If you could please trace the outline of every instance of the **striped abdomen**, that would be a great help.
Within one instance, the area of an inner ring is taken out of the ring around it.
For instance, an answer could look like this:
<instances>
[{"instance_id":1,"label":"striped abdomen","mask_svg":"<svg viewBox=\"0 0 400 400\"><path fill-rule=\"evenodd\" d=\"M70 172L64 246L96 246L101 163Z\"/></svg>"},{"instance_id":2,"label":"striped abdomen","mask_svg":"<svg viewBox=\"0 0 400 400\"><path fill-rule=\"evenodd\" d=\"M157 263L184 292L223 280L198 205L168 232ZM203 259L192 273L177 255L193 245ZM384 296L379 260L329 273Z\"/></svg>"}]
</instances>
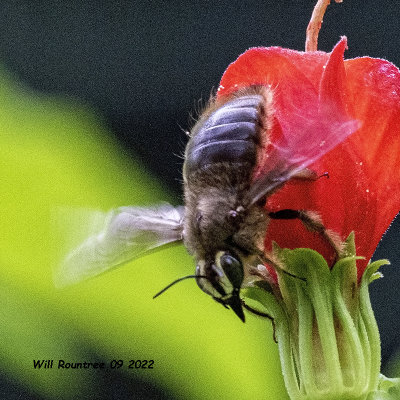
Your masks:
<instances>
[{"instance_id":1,"label":"striped abdomen","mask_svg":"<svg viewBox=\"0 0 400 400\"><path fill-rule=\"evenodd\" d=\"M184 171L185 176L187 177L194 172L222 162L234 164L250 164L253 168L256 164L257 158L257 151L261 141L260 137L261 133L260 125L262 126L261 119L263 112L263 105L264 97L260 94L245 94L235 98L225 103L210 114L206 112L206 117L203 116L194 128L191 134L191 138L186 149L186 153Z\"/></svg>"}]
</instances>

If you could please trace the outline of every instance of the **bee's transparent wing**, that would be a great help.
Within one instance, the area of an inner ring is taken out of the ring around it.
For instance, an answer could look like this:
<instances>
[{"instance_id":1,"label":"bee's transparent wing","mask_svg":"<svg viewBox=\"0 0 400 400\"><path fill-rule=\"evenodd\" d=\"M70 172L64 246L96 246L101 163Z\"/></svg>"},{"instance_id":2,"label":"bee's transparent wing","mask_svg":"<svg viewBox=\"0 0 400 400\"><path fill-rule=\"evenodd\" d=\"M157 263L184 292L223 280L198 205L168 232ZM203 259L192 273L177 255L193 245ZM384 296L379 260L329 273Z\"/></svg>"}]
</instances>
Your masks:
<instances>
[{"instance_id":1,"label":"bee's transparent wing","mask_svg":"<svg viewBox=\"0 0 400 400\"><path fill-rule=\"evenodd\" d=\"M261 166L247 195L249 204L254 204L262 198L269 195L276 189L308 167L342 142L350 135L360 128L359 121L349 119L340 112L334 104L324 103L322 107L321 103L315 107L310 107L300 113L294 113L290 116L277 114L280 119L280 130L276 137L272 138L268 146Z\"/></svg>"},{"instance_id":2,"label":"bee's transparent wing","mask_svg":"<svg viewBox=\"0 0 400 400\"><path fill-rule=\"evenodd\" d=\"M168 204L164 204L153 208L129 207L122 207L103 215L103 230L87 238L81 245L70 251L56 271L54 278L56 286L61 287L95 276L144 254L150 250L169 243L182 240L184 207L174 207ZM97 227L99 217L97 212Z\"/></svg>"}]
</instances>

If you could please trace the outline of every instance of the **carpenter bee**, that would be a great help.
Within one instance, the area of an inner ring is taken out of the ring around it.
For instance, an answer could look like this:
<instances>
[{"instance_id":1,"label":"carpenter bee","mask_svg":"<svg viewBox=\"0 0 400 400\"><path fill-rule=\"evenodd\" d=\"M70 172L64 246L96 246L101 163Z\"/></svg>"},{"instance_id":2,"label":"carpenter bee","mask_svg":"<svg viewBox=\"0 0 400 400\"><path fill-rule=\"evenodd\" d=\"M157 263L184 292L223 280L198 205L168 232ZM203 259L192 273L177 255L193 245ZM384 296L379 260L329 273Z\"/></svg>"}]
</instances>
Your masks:
<instances>
[{"instance_id":1,"label":"carpenter bee","mask_svg":"<svg viewBox=\"0 0 400 400\"><path fill-rule=\"evenodd\" d=\"M317 110L304 119L297 135L285 132L284 127L276 134L277 127L274 121L274 90L268 85L244 88L226 96L213 98L192 129L186 149L183 170L184 192L184 206L175 207L166 204L152 208L122 207L110 213L104 229L98 234L89 238L67 256L58 272L58 282L62 284L73 283L98 274L120 265L153 249L180 240L194 257L197 265L195 274L177 280L166 288L183 279L194 278L201 289L227 308L231 308L241 320L245 320L240 290L244 285L253 280L262 280L270 282L270 276L263 266L270 260L264 249L264 241L269 222L273 218L291 219L296 218L302 220L306 227L323 235L332 246L336 246L336 241L314 213L298 210L284 210L269 212L265 208L266 199L291 179L317 180L317 174L307 167L357 129L352 121L342 122L338 129L324 129L324 111ZM322 133L314 134L317 120Z\"/></svg>"}]
</instances>

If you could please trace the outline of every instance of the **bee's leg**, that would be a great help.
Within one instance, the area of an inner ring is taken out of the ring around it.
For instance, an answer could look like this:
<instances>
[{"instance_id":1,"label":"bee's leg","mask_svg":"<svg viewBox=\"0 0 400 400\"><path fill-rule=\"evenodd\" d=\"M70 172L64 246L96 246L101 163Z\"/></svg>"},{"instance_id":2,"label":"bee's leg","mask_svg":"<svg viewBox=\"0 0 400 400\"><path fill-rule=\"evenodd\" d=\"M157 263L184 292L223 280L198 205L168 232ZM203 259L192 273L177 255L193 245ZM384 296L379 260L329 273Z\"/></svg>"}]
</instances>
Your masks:
<instances>
[{"instance_id":1,"label":"bee's leg","mask_svg":"<svg viewBox=\"0 0 400 400\"><path fill-rule=\"evenodd\" d=\"M342 251L343 244L339 236L334 232L330 230L325 228L323 224L321 219L317 213L310 211L302 210L285 209L275 212L269 212L268 216L272 219L298 219L304 224L306 228L312 232L315 232L321 235L329 244L335 252L337 259Z\"/></svg>"},{"instance_id":2,"label":"bee's leg","mask_svg":"<svg viewBox=\"0 0 400 400\"><path fill-rule=\"evenodd\" d=\"M275 261L271 259L272 258L268 256L264 253L259 253L258 255L263 264L268 264L274 268L275 270L280 271L294 278L299 279L305 282L307 281L306 278L297 276L291 273L284 269L284 267L280 265L278 261Z\"/></svg>"},{"instance_id":3,"label":"bee's leg","mask_svg":"<svg viewBox=\"0 0 400 400\"><path fill-rule=\"evenodd\" d=\"M277 342L276 333L276 327L274 318L268 314L257 310L252 307L248 306L242 298L242 306L247 310L258 316L270 319L272 323L273 331L273 338L275 343L279 343Z\"/></svg>"},{"instance_id":4,"label":"bee's leg","mask_svg":"<svg viewBox=\"0 0 400 400\"><path fill-rule=\"evenodd\" d=\"M315 181L323 177L329 178L329 173L325 172L320 175L315 171L311 169L307 168L305 168L295 173L291 178L291 179Z\"/></svg>"},{"instance_id":5,"label":"bee's leg","mask_svg":"<svg viewBox=\"0 0 400 400\"><path fill-rule=\"evenodd\" d=\"M225 307L223 308L229 309L229 308L224 301L219 298L213 296L212 298L217 302L220 304L221 304Z\"/></svg>"}]
</instances>

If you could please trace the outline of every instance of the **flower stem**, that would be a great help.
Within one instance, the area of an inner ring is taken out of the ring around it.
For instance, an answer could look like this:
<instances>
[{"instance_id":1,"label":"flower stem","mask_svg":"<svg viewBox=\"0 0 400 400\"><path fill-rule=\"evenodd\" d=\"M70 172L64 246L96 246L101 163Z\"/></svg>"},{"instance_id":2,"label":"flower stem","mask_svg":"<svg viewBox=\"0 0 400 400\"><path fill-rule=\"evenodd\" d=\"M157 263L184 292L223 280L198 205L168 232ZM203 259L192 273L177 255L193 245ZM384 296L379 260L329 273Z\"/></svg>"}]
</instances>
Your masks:
<instances>
[{"instance_id":1,"label":"flower stem","mask_svg":"<svg viewBox=\"0 0 400 400\"><path fill-rule=\"evenodd\" d=\"M330 3L330 0L318 0L315 6L309 23L306 32L305 52L314 51L318 51L318 37L322 24L324 15L327 8ZM340 3L344 0L334 0L338 3Z\"/></svg>"}]
</instances>

